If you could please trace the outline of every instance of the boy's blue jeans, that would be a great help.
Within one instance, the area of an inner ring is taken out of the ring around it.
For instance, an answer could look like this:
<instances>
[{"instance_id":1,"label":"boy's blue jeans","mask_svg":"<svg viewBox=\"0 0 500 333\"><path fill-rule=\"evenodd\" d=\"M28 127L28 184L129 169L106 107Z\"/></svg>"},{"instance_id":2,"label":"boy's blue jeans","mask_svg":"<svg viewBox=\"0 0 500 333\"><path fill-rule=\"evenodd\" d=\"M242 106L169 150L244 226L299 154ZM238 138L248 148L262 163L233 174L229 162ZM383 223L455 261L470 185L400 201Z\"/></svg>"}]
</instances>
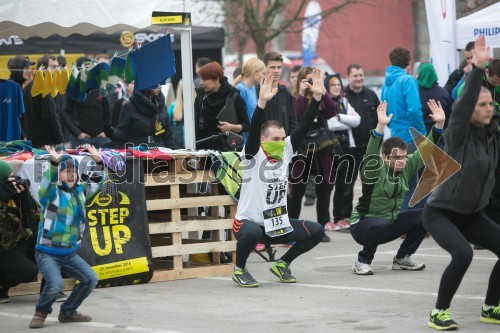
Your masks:
<instances>
[{"instance_id":1,"label":"boy's blue jeans","mask_svg":"<svg viewBox=\"0 0 500 333\"><path fill-rule=\"evenodd\" d=\"M62 256L48 254L40 251L36 251L35 257L40 271L45 279L46 283L41 292L39 300L36 306L36 311L47 313L52 313L52 306L55 301L57 296L63 289L63 281L61 272L80 281L75 287L66 301L61 305L60 310L61 313L68 316L73 315L81 304L91 293L97 284L98 280L97 276L89 264L84 261L76 252Z\"/></svg>"}]
</instances>

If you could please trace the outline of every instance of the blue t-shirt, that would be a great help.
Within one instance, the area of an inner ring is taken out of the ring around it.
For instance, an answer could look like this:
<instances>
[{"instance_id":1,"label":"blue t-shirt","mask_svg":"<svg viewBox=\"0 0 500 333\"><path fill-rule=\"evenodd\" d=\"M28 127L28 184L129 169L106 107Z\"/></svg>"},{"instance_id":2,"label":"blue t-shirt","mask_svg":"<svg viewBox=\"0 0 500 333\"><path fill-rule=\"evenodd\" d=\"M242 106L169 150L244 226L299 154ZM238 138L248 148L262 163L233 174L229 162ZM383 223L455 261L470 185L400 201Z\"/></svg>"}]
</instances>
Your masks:
<instances>
[{"instance_id":1,"label":"blue t-shirt","mask_svg":"<svg viewBox=\"0 0 500 333\"><path fill-rule=\"evenodd\" d=\"M251 122L253 114L257 105L257 100L258 100L256 92L255 85L253 85L249 88L247 87L245 83L241 82L236 85L236 87L240 92L240 94L245 103L247 107L247 112L250 122ZM244 139L245 144L248 136L248 132L244 132L243 134L244 138Z\"/></svg>"},{"instance_id":2,"label":"blue t-shirt","mask_svg":"<svg viewBox=\"0 0 500 333\"><path fill-rule=\"evenodd\" d=\"M0 141L5 141L7 142L22 139L21 134L20 118L24 111L22 92L20 85L15 82L8 80L0 81Z\"/></svg>"}]
</instances>

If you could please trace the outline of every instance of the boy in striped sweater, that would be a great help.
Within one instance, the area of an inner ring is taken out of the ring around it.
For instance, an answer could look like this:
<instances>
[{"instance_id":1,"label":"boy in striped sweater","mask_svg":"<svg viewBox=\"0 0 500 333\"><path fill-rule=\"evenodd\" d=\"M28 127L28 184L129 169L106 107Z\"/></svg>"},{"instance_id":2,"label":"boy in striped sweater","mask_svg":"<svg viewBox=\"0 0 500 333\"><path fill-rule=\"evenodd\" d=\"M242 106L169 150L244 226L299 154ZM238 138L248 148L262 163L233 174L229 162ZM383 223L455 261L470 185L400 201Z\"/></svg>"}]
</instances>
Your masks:
<instances>
[{"instance_id":1,"label":"boy in striped sweater","mask_svg":"<svg viewBox=\"0 0 500 333\"><path fill-rule=\"evenodd\" d=\"M41 292L39 300L36 306L36 311L29 325L30 328L42 328L48 314L52 312L52 305L63 286L62 272L69 276L73 277L79 281L69 297L61 306L58 318L60 323L77 322L89 322L92 318L75 311L90 294L98 282L97 275L90 266L76 253L81 245L82 235L85 228L86 202L98 192L104 180L102 176L99 183L87 181L80 182L78 171L78 161L69 156L56 152L53 147L45 146L51 158L50 166L46 171L38 192L41 209L40 219L35 258L46 283ZM97 151L94 146L87 146L92 158L98 165L102 163L101 150Z\"/></svg>"}]
</instances>

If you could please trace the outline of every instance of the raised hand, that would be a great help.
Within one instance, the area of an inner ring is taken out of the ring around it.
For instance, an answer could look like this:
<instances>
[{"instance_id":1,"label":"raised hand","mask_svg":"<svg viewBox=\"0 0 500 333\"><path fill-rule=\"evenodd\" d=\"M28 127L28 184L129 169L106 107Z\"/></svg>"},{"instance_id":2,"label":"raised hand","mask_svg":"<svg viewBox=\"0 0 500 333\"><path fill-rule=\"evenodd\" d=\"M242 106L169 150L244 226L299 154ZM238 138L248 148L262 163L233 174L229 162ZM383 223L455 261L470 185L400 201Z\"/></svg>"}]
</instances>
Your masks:
<instances>
[{"instance_id":1,"label":"raised hand","mask_svg":"<svg viewBox=\"0 0 500 333\"><path fill-rule=\"evenodd\" d=\"M316 68L314 68L312 73L312 77L313 83L310 87L312 93L315 100L320 101L322 97L326 92L326 90L324 86L324 79L325 73L320 70Z\"/></svg>"},{"instance_id":2,"label":"raised hand","mask_svg":"<svg viewBox=\"0 0 500 333\"><path fill-rule=\"evenodd\" d=\"M58 163L60 160L60 158L63 154L56 151L54 147L53 146L45 145L45 148L49 154L51 159L54 163Z\"/></svg>"},{"instance_id":3,"label":"raised hand","mask_svg":"<svg viewBox=\"0 0 500 333\"><path fill-rule=\"evenodd\" d=\"M102 161L102 151L100 147L98 150L93 145L87 144L86 147L89 153L91 154L91 158L97 163L101 163Z\"/></svg>"},{"instance_id":4,"label":"raised hand","mask_svg":"<svg viewBox=\"0 0 500 333\"><path fill-rule=\"evenodd\" d=\"M266 77L261 80L260 85L260 89L258 102L258 106L263 109L265 108L266 103L276 95L278 91L277 87L273 88L273 75L269 73Z\"/></svg>"},{"instance_id":5,"label":"raised hand","mask_svg":"<svg viewBox=\"0 0 500 333\"><path fill-rule=\"evenodd\" d=\"M476 39L475 44L473 51L473 57L472 61L475 66L479 68L484 69L484 67L485 63L489 60L490 52L490 47L486 46L485 39L485 35L481 35Z\"/></svg>"},{"instance_id":6,"label":"raised hand","mask_svg":"<svg viewBox=\"0 0 500 333\"><path fill-rule=\"evenodd\" d=\"M442 129L445 121L446 120L446 116L444 110L443 110L440 102L438 100L437 104L434 99L432 99L427 102L427 104L431 112L430 117L436 124L436 127Z\"/></svg>"},{"instance_id":7,"label":"raised hand","mask_svg":"<svg viewBox=\"0 0 500 333\"><path fill-rule=\"evenodd\" d=\"M391 120L393 115L391 113L388 117L387 114L387 102L383 101L382 101L377 108L378 124L384 126L386 126Z\"/></svg>"}]
</instances>

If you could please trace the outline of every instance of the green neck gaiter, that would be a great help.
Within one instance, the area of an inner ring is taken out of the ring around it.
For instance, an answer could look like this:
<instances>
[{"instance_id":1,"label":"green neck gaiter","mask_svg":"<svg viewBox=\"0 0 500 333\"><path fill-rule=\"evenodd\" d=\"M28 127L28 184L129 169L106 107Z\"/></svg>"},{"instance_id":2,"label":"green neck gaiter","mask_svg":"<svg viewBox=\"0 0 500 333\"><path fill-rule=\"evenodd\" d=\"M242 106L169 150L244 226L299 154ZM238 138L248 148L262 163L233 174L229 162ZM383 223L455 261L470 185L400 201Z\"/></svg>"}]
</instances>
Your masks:
<instances>
[{"instance_id":1,"label":"green neck gaiter","mask_svg":"<svg viewBox=\"0 0 500 333\"><path fill-rule=\"evenodd\" d=\"M285 143L284 141L261 141L261 146L264 151L269 157L279 161L281 161L283 158Z\"/></svg>"}]
</instances>

